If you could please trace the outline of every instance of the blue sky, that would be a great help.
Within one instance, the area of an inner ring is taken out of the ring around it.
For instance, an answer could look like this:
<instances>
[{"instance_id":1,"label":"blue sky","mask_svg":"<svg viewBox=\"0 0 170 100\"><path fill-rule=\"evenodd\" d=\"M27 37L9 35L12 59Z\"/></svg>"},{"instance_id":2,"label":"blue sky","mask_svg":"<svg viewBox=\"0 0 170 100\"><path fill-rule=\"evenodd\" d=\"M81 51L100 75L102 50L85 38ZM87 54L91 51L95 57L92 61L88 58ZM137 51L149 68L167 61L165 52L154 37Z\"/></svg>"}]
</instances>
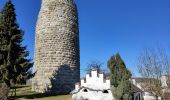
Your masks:
<instances>
[{"instance_id":1,"label":"blue sky","mask_svg":"<svg viewBox=\"0 0 170 100\"><path fill-rule=\"evenodd\" d=\"M166 47L170 45L170 0L75 0L78 7L79 16L80 32L80 47L81 55L80 53L81 59L81 76L84 75L86 67L88 63L95 60L102 62L104 67L106 68L106 64L109 58L115 53L119 52L126 64L129 69L137 76L139 75L135 66L136 61L137 57L143 48L148 47L154 47L160 45ZM35 27L38 14L40 7L41 0L12 0L15 5L17 15L17 19L20 26L25 32L23 44L26 45L30 53L29 57L33 59L34 49L34 41ZM4 4L7 0L0 0L0 8L2 8Z\"/></svg>"}]
</instances>

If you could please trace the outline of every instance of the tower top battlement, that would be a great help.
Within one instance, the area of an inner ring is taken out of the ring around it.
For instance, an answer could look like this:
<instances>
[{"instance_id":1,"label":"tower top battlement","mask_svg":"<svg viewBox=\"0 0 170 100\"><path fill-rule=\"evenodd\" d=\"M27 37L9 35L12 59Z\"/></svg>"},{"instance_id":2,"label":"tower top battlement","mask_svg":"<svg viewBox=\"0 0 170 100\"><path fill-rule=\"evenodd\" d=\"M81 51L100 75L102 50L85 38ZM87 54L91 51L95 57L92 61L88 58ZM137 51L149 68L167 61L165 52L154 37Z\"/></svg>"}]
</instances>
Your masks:
<instances>
[{"instance_id":1,"label":"tower top battlement","mask_svg":"<svg viewBox=\"0 0 170 100\"><path fill-rule=\"evenodd\" d=\"M42 4L46 3L49 2L47 3L51 2L55 3L59 3L62 4L60 3L65 4L63 3L68 4L73 4L74 2L74 0L42 0Z\"/></svg>"}]
</instances>

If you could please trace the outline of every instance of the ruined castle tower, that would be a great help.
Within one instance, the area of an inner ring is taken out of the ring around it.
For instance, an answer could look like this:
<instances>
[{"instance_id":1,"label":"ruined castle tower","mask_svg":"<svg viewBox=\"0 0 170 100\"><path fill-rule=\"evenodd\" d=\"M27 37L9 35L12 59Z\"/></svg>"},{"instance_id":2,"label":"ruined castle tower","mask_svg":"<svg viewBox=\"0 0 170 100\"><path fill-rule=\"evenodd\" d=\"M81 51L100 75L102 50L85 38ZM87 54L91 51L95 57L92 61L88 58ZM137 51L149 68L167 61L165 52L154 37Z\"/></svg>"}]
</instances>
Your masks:
<instances>
[{"instance_id":1,"label":"ruined castle tower","mask_svg":"<svg viewBox=\"0 0 170 100\"><path fill-rule=\"evenodd\" d=\"M35 42L35 48L34 63L36 74L32 81L32 90L37 92L46 93L48 93L47 92L60 94L67 93L74 89L75 82L79 82L80 76L80 67L79 46L79 37L78 22L78 18L76 6L73 0L42 0L41 8L39 14L37 23L36 27Z\"/></svg>"}]
</instances>

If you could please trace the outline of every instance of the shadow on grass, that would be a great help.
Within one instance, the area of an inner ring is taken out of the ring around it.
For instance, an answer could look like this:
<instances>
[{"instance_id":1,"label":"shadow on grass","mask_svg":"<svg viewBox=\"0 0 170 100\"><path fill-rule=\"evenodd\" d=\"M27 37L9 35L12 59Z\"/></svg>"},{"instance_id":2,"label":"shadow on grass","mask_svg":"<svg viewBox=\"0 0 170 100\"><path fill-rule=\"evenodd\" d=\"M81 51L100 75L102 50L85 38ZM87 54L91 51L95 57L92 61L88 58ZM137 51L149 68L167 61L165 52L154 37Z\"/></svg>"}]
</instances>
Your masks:
<instances>
[{"instance_id":1,"label":"shadow on grass","mask_svg":"<svg viewBox=\"0 0 170 100\"><path fill-rule=\"evenodd\" d=\"M75 67L72 68L68 65L61 65L58 70L54 71L52 77L52 78L48 79L52 82L50 82L51 87L47 84L46 88L47 87L46 91L42 91L47 93L39 93L33 92L31 91L31 87L29 86L20 86L16 87L17 89L17 96L13 97L9 97L11 98L20 99L18 98L29 99L36 99L47 98L47 100L48 100L49 97L54 97L54 98L62 95L64 96L70 93L74 88L75 83L79 82L79 69ZM41 90L40 86L36 84L38 83L36 82L34 82L33 85L35 90L38 89L36 90Z\"/></svg>"},{"instance_id":2,"label":"shadow on grass","mask_svg":"<svg viewBox=\"0 0 170 100\"><path fill-rule=\"evenodd\" d=\"M29 87L31 86L21 85L19 86L11 87L11 89L17 89Z\"/></svg>"},{"instance_id":3,"label":"shadow on grass","mask_svg":"<svg viewBox=\"0 0 170 100\"><path fill-rule=\"evenodd\" d=\"M36 99L41 98L45 98L53 96L59 96L55 94L51 94L39 93L35 93L33 94L27 94L14 97L10 97L11 99L12 100L12 98L19 99L19 98L30 99L35 99L38 98Z\"/></svg>"}]
</instances>

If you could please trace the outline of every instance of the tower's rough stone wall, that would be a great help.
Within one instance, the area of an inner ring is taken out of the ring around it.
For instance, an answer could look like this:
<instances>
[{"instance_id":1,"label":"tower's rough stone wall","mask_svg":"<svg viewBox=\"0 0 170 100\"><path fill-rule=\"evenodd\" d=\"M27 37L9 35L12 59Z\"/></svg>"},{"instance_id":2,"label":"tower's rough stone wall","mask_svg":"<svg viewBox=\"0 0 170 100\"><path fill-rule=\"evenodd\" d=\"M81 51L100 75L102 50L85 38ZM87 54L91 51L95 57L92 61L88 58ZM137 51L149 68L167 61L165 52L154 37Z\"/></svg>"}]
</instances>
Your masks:
<instances>
[{"instance_id":1,"label":"tower's rough stone wall","mask_svg":"<svg viewBox=\"0 0 170 100\"><path fill-rule=\"evenodd\" d=\"M78 22L78 18L76 6L73 1L74 0L42 0L42 3L38 18L36 29L35 40L35 48L34 63L36 74L33 80L32 81L32 90L37 92L46 93L46 92L62 94L63 93L69 93L70 91L74 89L75 82L79 82L80 74L80 67L79 46L79 37Z\"/></svg>"}]
</instances>

